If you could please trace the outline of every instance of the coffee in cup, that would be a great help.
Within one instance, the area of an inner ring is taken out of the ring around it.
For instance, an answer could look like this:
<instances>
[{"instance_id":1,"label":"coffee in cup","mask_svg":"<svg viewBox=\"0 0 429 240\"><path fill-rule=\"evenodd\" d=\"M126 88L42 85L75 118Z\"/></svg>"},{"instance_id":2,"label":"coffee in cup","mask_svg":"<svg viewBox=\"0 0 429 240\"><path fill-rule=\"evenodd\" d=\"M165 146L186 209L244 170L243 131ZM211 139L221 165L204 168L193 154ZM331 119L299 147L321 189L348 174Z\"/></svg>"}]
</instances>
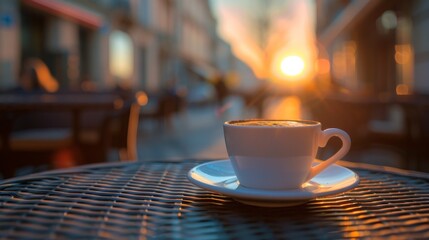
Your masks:
<instances>
[{"instance_id":1,"label":"coffee in cup","mask_svg":"<svg viewBox=\"0 0 429 240\"><path fill-rule=\"evenodd\" d=\"M321 122L302 120L262 120L243 120L229 121L224 123L224 133L227 151L240 185L250 188L273 190L296 189L300 188L303 184L340 159L348 152L351 142L349 135L341 129L331 128L321 131ZM330 138L335 136L340 138L343 144L340 150L328 159L315 166L313 164L319 147L324 147Z\"/></svg>"}]
</instances>

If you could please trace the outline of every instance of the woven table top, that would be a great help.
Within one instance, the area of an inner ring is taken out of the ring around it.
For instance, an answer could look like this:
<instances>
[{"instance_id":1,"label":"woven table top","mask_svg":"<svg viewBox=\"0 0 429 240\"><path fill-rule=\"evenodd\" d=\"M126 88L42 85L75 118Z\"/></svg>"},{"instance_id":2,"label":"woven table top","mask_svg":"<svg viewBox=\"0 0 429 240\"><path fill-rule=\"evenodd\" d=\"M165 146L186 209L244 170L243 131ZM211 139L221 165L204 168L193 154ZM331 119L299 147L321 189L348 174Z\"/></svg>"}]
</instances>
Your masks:
<instances>
[{"instance_id":1,"label":"woven table top","mask_svg":"<svg viewBox=\"0 0 429 240\"><path fill-rule=\"evenodd\" d=\"M190 183L187 178L187 172L202 161L187 160L180 162L138 162L97 165L44 173L0 182L0 239L62 239L67 238L96 239L135 239L139 238L184 239L276 239L280 238L303 239L313 238L320 239L371 238L391 237L396 239L429 238L429 178L424 174L415 174L397 171L381 171L376 169L352 168L360 177L359 186L347 192L327 197L315 199L299 206L279 208L261 208L241 204L228 197L202 189Z\"/></svg>"}]
</instances>

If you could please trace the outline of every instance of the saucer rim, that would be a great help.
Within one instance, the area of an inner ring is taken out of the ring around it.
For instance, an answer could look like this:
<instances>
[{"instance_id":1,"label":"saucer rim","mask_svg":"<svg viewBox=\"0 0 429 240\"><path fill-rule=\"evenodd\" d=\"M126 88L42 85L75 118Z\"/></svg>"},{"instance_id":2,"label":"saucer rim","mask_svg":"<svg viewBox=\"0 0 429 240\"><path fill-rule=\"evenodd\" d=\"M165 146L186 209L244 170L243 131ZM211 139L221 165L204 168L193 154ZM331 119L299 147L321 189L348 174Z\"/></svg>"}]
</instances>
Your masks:
<instances>
[{"instance_id":1,"label":"saucer rim","mask_svg":"<svg viewBox=\"0 0 429 240\"><path fill-rule=\"evenodd\" d=\"M197 186L207 190L225 195L233 198L246 200L275 201L302 201L309 200L320 197L323 197L340 193L347 191L357 186L360 181L358 174L349 168L336 164L330 166L326 169L324 171L334 167L349 172L354 176L349 178L354 181L343 187L338 189L316 192L306 189L278 190L273 190L253 189L242 186L239 190L235 190L217 185L207 184L192 177L192 173L198 168L208 164L217 164L223 162L230 161L230 159L224 159L220 160L216 160L202 163L195 166L189 170L187 176L188 180Z\"/></svg>"}]
</instances>

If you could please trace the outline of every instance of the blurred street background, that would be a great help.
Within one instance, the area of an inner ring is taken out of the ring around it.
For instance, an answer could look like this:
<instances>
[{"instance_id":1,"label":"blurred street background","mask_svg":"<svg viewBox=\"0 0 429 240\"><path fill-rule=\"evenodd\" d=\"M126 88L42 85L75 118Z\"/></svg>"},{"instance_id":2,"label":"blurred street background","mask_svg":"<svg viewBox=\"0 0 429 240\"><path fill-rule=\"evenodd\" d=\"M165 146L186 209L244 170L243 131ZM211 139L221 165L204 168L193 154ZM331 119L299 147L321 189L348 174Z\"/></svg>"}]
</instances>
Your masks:
<instances>
[{"instance_id":1,"label":"blurred street background","mask_svg":"<svg viewBox=\"0 0 429 240\"><path fill-rule=\"evenodd\" d=\"M227 158L222 127L224 121L243 118L310 119L321 121L323 128L336 127L346 131L352 136L352 148L346 160L429 172L429 32L429 1L420 0L123 0L1 0L0 8L0 179L51 169L63 168L90 163L139 160L144 161L191 158L208 159ZM325 159L338 149L340 142L333 138L326 148L320 149L318 158Z\"/></svg>"}]
</instances>

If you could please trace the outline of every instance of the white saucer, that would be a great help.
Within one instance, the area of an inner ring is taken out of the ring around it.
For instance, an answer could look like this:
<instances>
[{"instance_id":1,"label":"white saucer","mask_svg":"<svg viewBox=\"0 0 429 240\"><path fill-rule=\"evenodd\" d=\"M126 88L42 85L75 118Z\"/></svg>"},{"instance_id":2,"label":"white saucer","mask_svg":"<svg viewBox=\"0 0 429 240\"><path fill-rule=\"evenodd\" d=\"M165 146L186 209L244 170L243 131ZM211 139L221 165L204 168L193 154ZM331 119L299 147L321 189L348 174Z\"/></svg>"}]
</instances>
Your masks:
<instances>
[{"instance_id":1,"label":"white saucer","mask_svg":"<svg viewBox=\"0 0 429 240\"><path fill-rule=\"evenodd\" d=\"M188 179L193 183L199 187L229 196L240 202L251 205L266 207L278 207L291 206L301 204L315 198L340 193L349 190L358 185L359 181L358 175L349 169L335 164L329 167L311 180L303 185L302 189L284 190L264 190L248 188L240 185L237 179L229 159L223 160L213 161L201 164L191 169L188 174Z\"/></svg>"}]
</instances>

